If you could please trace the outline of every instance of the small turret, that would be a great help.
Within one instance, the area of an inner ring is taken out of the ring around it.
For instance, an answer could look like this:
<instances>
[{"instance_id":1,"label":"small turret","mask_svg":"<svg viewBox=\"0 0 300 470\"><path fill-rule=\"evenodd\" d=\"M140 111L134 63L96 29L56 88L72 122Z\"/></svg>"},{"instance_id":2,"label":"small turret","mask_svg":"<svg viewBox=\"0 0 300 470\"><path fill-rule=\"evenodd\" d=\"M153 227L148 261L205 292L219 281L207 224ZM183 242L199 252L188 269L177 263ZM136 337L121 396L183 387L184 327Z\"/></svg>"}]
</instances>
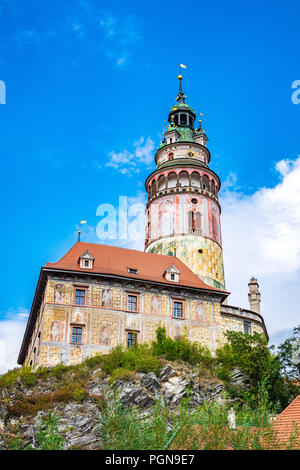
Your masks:
<instances>
[{"instance_id":1,"label":"small turret","mask_svg":"<svg viewBox=\"0 0 300 470\"><path fill-rule=\"evenodd\" d=\"M252 277L248 283L249 289L248 297L250 306L250 310L252 310L258 313L260 313L260 309L261 295L259 291L259 286L258 282L256 278Z\"/></svg>"}]
</instances>

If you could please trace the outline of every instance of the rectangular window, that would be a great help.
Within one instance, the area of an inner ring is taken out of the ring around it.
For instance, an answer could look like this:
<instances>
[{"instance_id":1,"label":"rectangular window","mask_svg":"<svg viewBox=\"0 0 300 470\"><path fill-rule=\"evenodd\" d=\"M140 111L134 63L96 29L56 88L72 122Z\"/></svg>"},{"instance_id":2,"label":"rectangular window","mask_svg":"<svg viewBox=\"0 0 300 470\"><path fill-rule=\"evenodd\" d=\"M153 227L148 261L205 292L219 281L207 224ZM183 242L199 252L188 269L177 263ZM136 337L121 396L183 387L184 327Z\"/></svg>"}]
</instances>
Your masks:
<instances>
[{"instance_id":1,"label":"rectangular window","mask_svg":"<svg viewBox=\"0 0 300 470\"><path fill-rule=\"evenodd\" d=\"M84 305L85 303L85 289L76 289L75 292L75 305Z\"/></svg>"},{"instance_id":2,"label":"rectangular window","mask_svg":"<svg viewBox=\"0 0 300 470\"><path fill-rule=\"evenodd\" d=\"M73 326L72 329L72 343L75 344L81 344L82 338L82 327Z\"/></svg>"},{"instance_id":3,"label":"rectangular window","mask_svg":"<svg viewBox=\"0 0 300 470\"><path fill-rule=\"evenodd\" d=\"M128 294L127 303L127 309L130 311L137 311L137 295L134 295Z\"/></svg>"},{"instance_id":4,"label":"rectangular window","mask_svg":"<svg viewBox=\"0 0 300 470\"><path fill-rule=\"evenodd\" d=\"M129 268L128 267L128 272L131 273L136 274L137 273L137 269Z\"/></svg>"},{"instance_id":5,"label":"rectangular window","mask_svg":"<svg viewBox=\"0 0 300 470\"><path fill-rule=\"evenodd\" d=\"M245 321L243 322L244 326L244 334L252 335L251 334L251 322L247 321Z\"/></svg>"},{"instance_id":6,"label":"rectangular window","mask_svg":"<svg viewBox=\"0 0 300 470\"><path fill-rule=\"evenodd\" d=\"M128 348L136 345L137 343L137 333L135 332L128 332L127 335L127 344Z\"/></svg>"},{"instance_id":7,"label":"rectangular window","mask_svg":"<svg viewBox=\"0 0 300 470\"><path fill-rule=\"evenodd\" d=\"M176 318L183 318L183 302L174 301L173 308L173 316Z\"/></svg>"},{"instance_id":8,"label":"rectangular window","mask_svg":"<svg viewBox=\"0 0 300 470\"><path fill-rule=\"evenodd\" d=\"M171 276L171 280L175 280L175 274L171 274L170 278Z\"/></svg>"},{"instance_id":9,"label":"rectangular window","mask_svg":"<svg viewBox=\"0 0 300 470\"><path fill-rule=\"evenodd\" d=\"M84 260L84 265L85 267L89 267L89 260Z\"/></svg>"}]
</instances>

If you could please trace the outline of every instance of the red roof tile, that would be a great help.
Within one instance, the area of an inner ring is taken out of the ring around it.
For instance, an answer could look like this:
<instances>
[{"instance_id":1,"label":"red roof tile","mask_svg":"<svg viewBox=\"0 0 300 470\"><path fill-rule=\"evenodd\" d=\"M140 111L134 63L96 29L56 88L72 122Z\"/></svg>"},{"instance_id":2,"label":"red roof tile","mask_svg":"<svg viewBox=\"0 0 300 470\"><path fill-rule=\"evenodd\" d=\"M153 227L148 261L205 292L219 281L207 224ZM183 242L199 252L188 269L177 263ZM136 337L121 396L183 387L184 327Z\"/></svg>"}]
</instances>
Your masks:
<instances>
[{"instance_id":1,"label":"red roof tile","mask_svg":"<svg viewBox=\"0 0 300 470\"><path fill-rule=\"evenodd\" d=\"M220 292L226 292L206 284L181 261L177 258L171 256L148 253L140 251L112 246L82 242L77 242L58 262L45 264L47 268L77 271L92 272L102 274L107 274L157 282L211 290ZM95 259L93 269L81 269L78 262L79 258L88 249ZM173 263L180 272L180 282L175 282L165 280L164 273ZM137 273L133 274L128 272L128 268L137 269Z\"/></svg>"},{"instance_id":2,"label":"red roof tile","mask_svg":"<svg viewBox=\"0 0 300 470\"><path fill-rule=\"evenodd\" d=\"M287 442L291 436L291 433L297 429L298 431L298 435L295 442L299 442L300 446L300 394L288 406L282 413L275 418L272 424L272 428L274 429L277 434L278 438L281 442Z\"/></svg>"}]
</instances>

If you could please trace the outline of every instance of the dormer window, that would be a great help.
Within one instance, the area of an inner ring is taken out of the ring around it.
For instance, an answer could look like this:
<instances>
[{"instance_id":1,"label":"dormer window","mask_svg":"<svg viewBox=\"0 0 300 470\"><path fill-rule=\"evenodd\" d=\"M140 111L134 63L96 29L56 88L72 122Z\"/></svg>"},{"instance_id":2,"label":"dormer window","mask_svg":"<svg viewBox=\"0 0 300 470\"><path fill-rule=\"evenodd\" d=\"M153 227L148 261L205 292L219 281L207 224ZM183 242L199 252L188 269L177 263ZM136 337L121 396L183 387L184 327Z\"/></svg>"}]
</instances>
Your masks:
<instances>
[{"instance_id":1,"label":"dormer window","mask_svg":"<svg viewBox=\"0 0 300 470\"><path fill-rule=\"evenodd\" d=\"M168 281L175 282L179 282L180 278L180 272L173 263L169 268L165 271L164 276Z\"/></svg>"},{"instance_id":2,"label":"dormer window","mask_svg":"<svg viewBox=\"0 0 300 470\"><path fill-rule=\"evenodd\" d=\"M128 268L128 272L132 274L137 274L137 269L133 268Z\"/></svg>"},{"instance_id":3,"label":"dormer window","mask_svg":"<svg viewBox=\"0 0 300 470\"><path fill-rule=\"evenodd\" d=\"M91 253L90 254L89 250L87 250L80 256L78 261L81 269L93 269L94 265L94 261L95 259Z\"/></svg>"}]
</instances>

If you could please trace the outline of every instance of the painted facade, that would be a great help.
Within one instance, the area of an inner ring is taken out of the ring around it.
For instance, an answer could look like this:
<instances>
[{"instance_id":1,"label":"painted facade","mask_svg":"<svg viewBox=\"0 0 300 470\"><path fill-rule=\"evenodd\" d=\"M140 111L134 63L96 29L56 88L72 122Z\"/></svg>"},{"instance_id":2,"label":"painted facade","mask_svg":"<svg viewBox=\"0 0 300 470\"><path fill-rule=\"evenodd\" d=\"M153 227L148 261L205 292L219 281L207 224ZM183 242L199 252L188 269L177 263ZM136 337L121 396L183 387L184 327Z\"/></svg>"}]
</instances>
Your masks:
<instances>
[{"instance_id":1,"label":"painted facade","mask_svg":"<svg viewBox=\"0 0 300 470\"><path fill-rule=\"evenodd\" d=\"M213 354L218 347L226 342L224 334L225 330L244 331L244 322L249 320L249 313L244 313L244 317L238 312L222 305L221 297L214 294L174 287L159 287L146 284L124 281L113 282L107 279L89 281L83 276L70 280L62 279L67 275L49 274L43 298L31 336L24 362L36 366L53 366L61 362L68 364L76 364L97 353L105 353L119 344L127 344L129 332L134 332L138 343L150 343L155 339L157 326L164 325L169 336L175 339L186 335L192 341L196 341L209 348ZM252 313L251 330L266 334L266 330L261 316ZM85 306L74 305L74 291L78 286L86 289ZM127 296L133 292L138 296L138 310L134 312L128 311ZM173 316L173 303L177 300L183 301L184 318L180 319ZM81 327L82 335L80 344L72 344L72 332L74 327Z\"/></svg>"}]
</instances>

